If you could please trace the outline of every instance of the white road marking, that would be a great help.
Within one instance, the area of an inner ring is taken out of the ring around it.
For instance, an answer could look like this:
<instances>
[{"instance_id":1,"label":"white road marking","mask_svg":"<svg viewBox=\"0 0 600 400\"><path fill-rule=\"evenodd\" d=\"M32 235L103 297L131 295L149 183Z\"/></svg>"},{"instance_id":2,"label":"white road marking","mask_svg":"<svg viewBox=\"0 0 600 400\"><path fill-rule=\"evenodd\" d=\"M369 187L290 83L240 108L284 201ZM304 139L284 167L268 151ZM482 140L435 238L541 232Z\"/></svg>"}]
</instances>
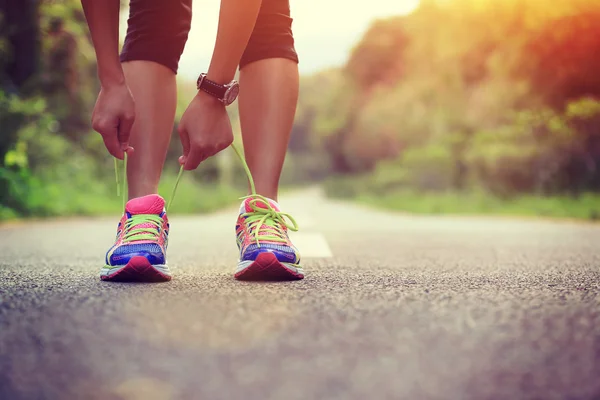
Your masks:
<instances>
[{"instance_id":1,"label":"white road marking","mask_svg":"<svg viewBox=\"0 0 600 400\"><path fill-rule=\"evenodd\" d=\"M314 219L307 215L298 214L298 215L294 214L293 216L297 222L300 229L301 230L310 229L316 226Z\"/></svg>"},{"instance_id":2,"label":"white road marking","mask_svg":"<svg viewBox=\"0 0 600 400\"><path fill-rule=\"evenodd\" d=\"M293 243L298 249L302 258L328 258L333 257L331 250L323 234L318 233L298 232L290 232L290 237Z\"/></svg>"}]
</instances>

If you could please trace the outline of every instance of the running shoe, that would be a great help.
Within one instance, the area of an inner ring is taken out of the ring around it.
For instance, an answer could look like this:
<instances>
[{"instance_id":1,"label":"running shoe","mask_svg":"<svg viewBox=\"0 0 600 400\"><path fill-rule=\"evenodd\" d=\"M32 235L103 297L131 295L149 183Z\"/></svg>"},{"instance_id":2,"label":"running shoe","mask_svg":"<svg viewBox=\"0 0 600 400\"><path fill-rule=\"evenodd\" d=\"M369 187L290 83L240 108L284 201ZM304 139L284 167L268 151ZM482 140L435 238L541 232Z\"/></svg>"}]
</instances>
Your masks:
<instances>
[{"instance_id":1,"label":"running shoe","mask_svg":"<svg viewBox=\"0 0 600 400\"><path fill-rule=\"evenodd\" d=\"M129 200L125 207L125 212L118 225L115 243L106 254L105 265L101 272L101 279L109 281L135 281L152 282L169 281L171 277L166 260L166 252L169 230L169 224L165 209L165 201L161 196L154 194Z\"/></svg>"},{"instance_id":2,"label":"running shoe","mask_svg":"<svg viewBox=\"0 0 600 400\"><path fill-rule=\"evenodd\" d=\"M241 205L236 227L237 243L240 253L240 257L235 275L236 280L298 280L304 278L304 273L300 263L300 255L297 249L292 243L288 235L288 231L297 231L297 225L293 218L288 214L281 212L279 205L275 201L259 195L253 194L245 198Z\"/></svg>"}]
</instances>

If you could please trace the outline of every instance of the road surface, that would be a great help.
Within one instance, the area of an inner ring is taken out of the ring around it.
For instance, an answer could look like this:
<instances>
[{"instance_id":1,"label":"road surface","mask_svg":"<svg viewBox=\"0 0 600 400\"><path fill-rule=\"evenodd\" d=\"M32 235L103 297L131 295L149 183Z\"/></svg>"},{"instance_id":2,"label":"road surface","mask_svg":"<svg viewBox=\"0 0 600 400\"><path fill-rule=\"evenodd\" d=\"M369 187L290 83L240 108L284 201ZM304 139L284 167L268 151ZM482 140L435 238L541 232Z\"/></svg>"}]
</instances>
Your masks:
<instances>
[{"instance_id":1,"label":"road surface","mask_svg":"<svg viewBox=\"0 0 600 400\"><path fill-rule=\"evenodd\" d=\"M101 282L98 273L115 230L117 219L85 219L0 226L0 399L286 399L600 399L600 225L515 219L412 216L372 210L344 202L325 201L316 189L283 197L283 208L297 216L303 232L298 238L311 258L305 259L306 280L286 283L244 283L231 278L236 258L233 231L236 211L232 209L207 216L173 216L169 260L175 277L170 283L132 284Z\"/></svg>"}]
</instances>

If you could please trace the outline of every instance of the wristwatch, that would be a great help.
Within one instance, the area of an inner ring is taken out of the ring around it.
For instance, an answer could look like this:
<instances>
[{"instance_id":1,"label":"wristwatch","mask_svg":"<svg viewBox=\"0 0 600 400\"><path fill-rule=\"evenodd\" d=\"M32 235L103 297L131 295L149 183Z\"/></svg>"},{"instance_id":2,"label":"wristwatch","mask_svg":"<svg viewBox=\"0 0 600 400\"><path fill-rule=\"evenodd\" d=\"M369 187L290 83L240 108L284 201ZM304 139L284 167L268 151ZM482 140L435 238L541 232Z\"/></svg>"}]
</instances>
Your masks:
<instances>
[{"instance_id":1,"label":"wristwatch","mask_svg":"<svg viewBox=\"0 0 600 400\"><path fill-rule=\"evenodd\" d=\"M239 83L233 79L229 84L222 85L208 79L206 73L202 73L198 78L197 83L197 89L205 92L213 96L223 103L226 106L232 104L236 99L239 93Z\"/></svg>"}]
</instances>

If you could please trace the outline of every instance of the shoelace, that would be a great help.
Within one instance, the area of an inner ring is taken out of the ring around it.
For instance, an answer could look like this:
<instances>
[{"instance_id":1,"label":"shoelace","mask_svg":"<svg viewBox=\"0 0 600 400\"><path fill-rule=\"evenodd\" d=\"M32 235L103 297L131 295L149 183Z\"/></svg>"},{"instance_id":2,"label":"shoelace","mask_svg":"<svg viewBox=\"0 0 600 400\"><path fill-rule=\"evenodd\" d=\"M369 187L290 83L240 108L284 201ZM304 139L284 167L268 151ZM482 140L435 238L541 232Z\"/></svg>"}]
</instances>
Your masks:
<instances>
[{"instance_id":1,"label":"shoelace","mask_svg":"<svg viewBox=\"0 0 600 400\"><path fill-rule=\"evenodd\" d=\"M258 247L260 239L277 242L287 242L285 229L297 231L298 227L296 222L290 214L284 213L273 208L267 198L256 193L254 181L250 170L243 156L236 146L232 143L232 148L241 162L250 184L252 194L240 198L240 200L252 199L249 204L253 211L243 214L248 222L249 228L255 239ZM125 237L128 241L152 239L156 237L156 232L152 227L131 229L136 225L149 224L160 229L163 220L158 216L150 214L133 215L127 222L125 227L126 231ZM117 187L117 196L122 196L124 210L126 205L127 171L127 153L125 153L123 161L122 182L119 177L118 159L114 159L115 172ZM166 207L167 212L173 201L184 170L182 165L179 170L172 192ZM260 203L266 207L260 207L257 203Z\"/></svg>"},{"instance_id":2,"label":"shoelace","mask_svg":"<svg viewBox=\"0 0 600 400\"><path fill-rule=\"evenodd\" d=\"M144 240L155 240L162 230L163 220L159 215L151 214L136 214L131 216L126 222L124 228L123 243L129 243ZM118 160L114 158L115 175L117 186L117 196L122 196L123 208L125 210L127 197L125 192L127 187L127 168L128 154L124 153L122 177L122 182L120 181L119 176ZM181 166L170 198L165 210L168 210L175 195L176 190L183 173L183 166Z\"/></svg>"},{"instance_id":3,"label":"shoelace","mask_svg":"<svg viewBox=\"0 0 600 400\"><path fill-rule=\"evenodd\" d=\"M142 240L155 240L158 234L159 235L162 228L163 221L160 216L151 214L140 214L136 215L132 215L127 221L124 228L125 232L123 238L123 243L129 243Z\"/></svg>"},{"instance_id":4,"label":"shoelace","mask_svg":"<svg viewBox=\"0 0 600 400\"><path fill-rule=\"evenodd\" d=\"M260 247L260 239L275 242L287 243L286 228L292 231L298 231L297 223L290 214L285 213L278 211L272 207L267 198L257 194L242 197L243 200L250 198L248 205L253 211L242 214L246 219L251 235L253 235L257 245Z\"/></svg>"},{"instance_id":5,"label":"shoelace","mask_svg":"<svg viewBox=\"0 0 600 400\"><path fill-rule=\"evenodd\" d=\"M127 196L125 192L127 188L127 172L128 156L125 151L122 165L123 163L122 176L122 181L120 181L119 176L119 172L118 159L114 157L114 164L115 174L117 189L117 196L122 196L123 209L125 209L127 198ZM166 207L167 212L175 196L176 191L184 171L183 165L181 165L172 192Z\"/></svg>"},{"instance_id":6,"label":"shoelace","mask_svg":"<svg viewBox=\"0 0 600 400\"><path fill-rule=\"evenodd\" d=\"M257 246L260 247L260 239L283 243L287 242L286 234L283 227L293 231L298 231L297 223L291 215L274 209L271 205L267 198L256 193L254 182L251 172L244 158L236 146L232 142L231 146L240 160L245 171L251 187L251 195L241 197L240 200L253 199L248 203L254 212L243 214L256 241ZM259 207L257 203L262 203L266 208Z\"/></svg>"}]
</instances>

